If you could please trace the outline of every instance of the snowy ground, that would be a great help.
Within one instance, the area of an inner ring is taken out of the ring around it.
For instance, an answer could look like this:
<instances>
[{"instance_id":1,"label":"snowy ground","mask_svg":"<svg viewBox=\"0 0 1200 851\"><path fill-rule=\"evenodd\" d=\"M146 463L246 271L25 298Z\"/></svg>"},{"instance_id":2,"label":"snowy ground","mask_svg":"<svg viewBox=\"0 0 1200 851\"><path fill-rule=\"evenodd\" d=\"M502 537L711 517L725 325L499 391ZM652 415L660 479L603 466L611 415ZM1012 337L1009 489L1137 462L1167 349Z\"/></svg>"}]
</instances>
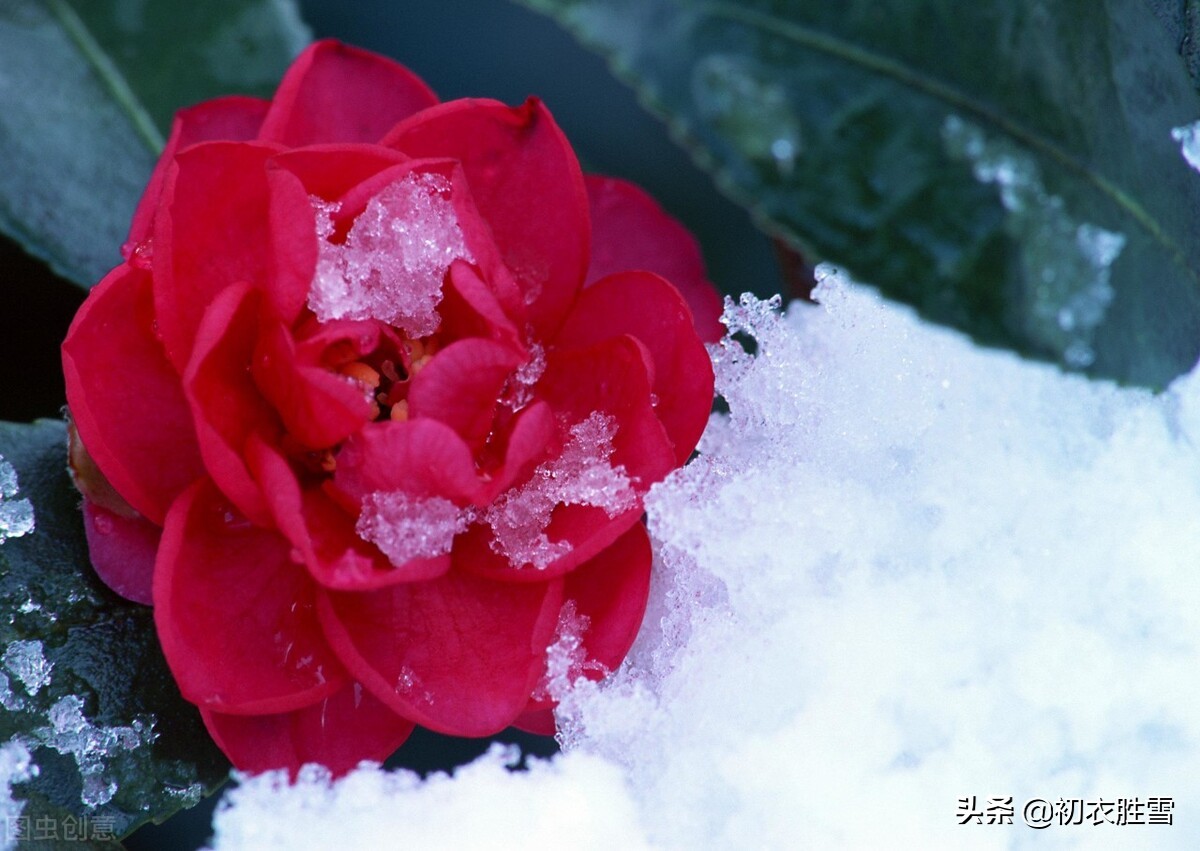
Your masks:
<instances>
[{"instance_id":1,"label":"snowy ground","mask_svg":"<svg viewBox=\"0 0 1200 851\"><path fill-rule=\"evenodd\" d=\"M627 664L601 687L583 686L566 698L560 716L565 754L522 775L504 770L510 755L496 750L455 775L427 780L364 768L332 787L317 771L291 789L268 774L229 791L216 817L214 848L443 847L1035 847L1200 848L1200 604L1200 377L1186 377L1161 396L1086 381L970 343L831 275L818 291L823 307L795 306L781 319L757 303L732 311L734 327L758 339L759 356L751 360L729 345L716 354L719 388L732 414L713 418L698 459L653 491L647 507L660 558L647 623Z\"/></svg>"}]
</instances>

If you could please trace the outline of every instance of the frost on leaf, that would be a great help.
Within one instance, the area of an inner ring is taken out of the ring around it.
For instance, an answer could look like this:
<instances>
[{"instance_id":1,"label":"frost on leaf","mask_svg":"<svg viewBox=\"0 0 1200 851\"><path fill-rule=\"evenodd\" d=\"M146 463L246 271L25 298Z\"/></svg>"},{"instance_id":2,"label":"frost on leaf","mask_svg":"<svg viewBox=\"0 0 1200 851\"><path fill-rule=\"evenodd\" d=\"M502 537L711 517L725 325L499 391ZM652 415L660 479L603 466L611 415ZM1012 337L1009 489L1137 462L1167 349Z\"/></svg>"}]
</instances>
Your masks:
<instances>
[{"instance_id":1,"label":"frost on leaf","mask_svg":"<svg viewBox=\"0 0 1200 851\"><path fill-rule=\"evenodd\" d=\"M5 669L18 678L29 696L36 696L43 687L49 684L53 664L44 657L42 642L34 640L18 640L10 643L5 650L2 660Z\"/></svg>"},{"instance_id":2,"label":"frost on leaf","mask_svg":"<svg viewBox=\"0 0 1200 851\"><path fill-rule=\"evenodd\" d=\"M980 129L953 115L943 125L943 141L952 157L969 162L979 183L996 185L1007 214L1006 229L1019 247L1025 282L1023 296L1029 308L1022 313L1029 318L1025 331L1070 367L1085 368L1095 360L1092 339L1116 293L1110 284L1111 268L1125 246L1126 236L1074 218L1065 208L1064 199L1046 191L1035 158L1006 142L988 139Z\"/></svg>"},{"instance_id":3,"label":"frost on leaf","mask_svg":"<svg viewBox=\"0 0 1200 851\"><path fill-rule=\"evenodd\" d=\"M611 519L637 506L637 496L623 465L612 466L613 440L617 427L614 417L594 411L588 418L570 429L570 437L558 458L540 465L527 483L505 492L489 508L482 518L493 531L492 550L509 560L513 568L529 565L541 570L570 551L571 545L566 541L550 541L547 532L555 508L561 504L602 508Z\"/></svg>"},{"instance_id":4,"label":"frost on leaf","mask_svg":"<svg viewBox=\"0 0 1200 851\"><path fill-rule=\"evenodd\" d=\"M0 454L0 544L11 538L21 537L33 531L35 526L35 519L32 505L28 499L16 499L19 487L15 469Z\"/></svg>"},{"instance_id":5,"label":"frost on leaf","mask_svg":"<svg viewBox=\"0 0 1200 851\"><path fill-rule=\"evenodd\" d=\"M378 319L398 328L417 339L438 329L443 279L451 263L457 259L472 261L450 198L451 183L439 174L413 172L394 182L372 197L340 243L330 242L335 230L334 219L341 205L311 198L316 213L319 250L317 267L308 298L308 305L320 321Z\"/></svg>"},{"instance_id":6,"label":"frost on leaf","mask_svg":"<svg viewBox=\"0 0 1200 851\"><path fill-rule=\"evenodd\" d=\"M418 498L410 496L401 491L378 491L365 496L355 530L361 538L376 545L395 566L399 567L412 560L433 558L450 552L455 536L467 528L468 520L463 511L450 501L440 497Z\"/></svg>"},{"instance_id":7,"label":"frost on leaf","mask_svg":"<svg viewBox=\"0 0 1200 851\"><path fill-rule=\"evenodd\" d=\"M85 806L92 808L108 803L117 792L117 783L107 770L109 760L123 751L132 751L154 740L153 723L135 719L131 725L107 727L92 724L83 714L83 700L77 695L68 695L55 702L50 708L48 714L49 725L35 729L30 738L30 744L49 747L61 754L73 757L78 767L82 781L82 801Z\"/></svg>"}]
</instances>

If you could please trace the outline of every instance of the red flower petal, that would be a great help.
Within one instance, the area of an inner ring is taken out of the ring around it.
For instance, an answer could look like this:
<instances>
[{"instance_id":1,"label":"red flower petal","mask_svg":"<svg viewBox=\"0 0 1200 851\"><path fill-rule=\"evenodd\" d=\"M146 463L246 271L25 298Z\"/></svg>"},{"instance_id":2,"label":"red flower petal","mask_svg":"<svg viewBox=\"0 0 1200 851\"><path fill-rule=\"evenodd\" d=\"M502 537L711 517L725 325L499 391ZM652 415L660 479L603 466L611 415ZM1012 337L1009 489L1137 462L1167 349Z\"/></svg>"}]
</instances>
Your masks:
<instances>
[{"instance_id":1,"label":"red flower petal","mask_svg":"<svg viewBox=\"0 0 1200 851\"><path fill-rule=\"evenodd\" d=\"M557 415L573 425L587 419L593 412L600 411L613 415L617 422L612 463L624 465L628 474L636 478L638 491L642 493L677 466L671 443L652 406L651 381L647 363L652 358L645 346L629 334L607 338L585 348L553 349L549 352L546 371L538 385L538 394L552 405Z\"/></svg>"},{"instance_id":2,"label":"red flower petal","mask_svg":"<svg viewBox=\"0 0 1200 851\"><path fill-rule=\"evenodd\" d=\"M589 247L586 191L575 155L545 106L534 98L515 109L491 100L464 99L443 104L418 114L396 127L382 142L415 157L453 157L462 163L474 201L491 229L505 261L525 295L534 326L543 338L552 335L569 309L586 272Z\"/></svg>"},{"instance_id":3,"label":"red flower petal","mask_svg":"<svg viewBox=\"0 0 1200 851\"><path fill-rule=\"evenodd\" d=\"M621 334L632 334L650 351L654 364L654 392L657 398L656 413L672 440L677 464L685 463L706 426L712 406L714 380L710 359L693 329L689 312L678 292L666 281L651 273L635 271L611 275L584 290L560 332L557 345L573 348L590 345Z\"/></svg>"},{"instance_id":4,"label":"red flower petal","mask_svg":"<svg viewBox=\"0 0 1200 851\"><path fill-rule=\"evenodd\" d=\"M388 351L398 351L403 345L396 333L387 326L375 320L333 320L322 323L310 317L296 333L296 349L299 362L306 365L323 365L333 368L361 359L383 347Z\"/></svg>"},{"instance_id":5,"label":"red flower petal","mask_svg":"<svg viewBox=\"0 0 1200 851\"><path fill-rule=\"evenodd\" d=\"M67 397L75 426L87 450L108 481L136 510L160 525L174 497L204 472L189 409L176 376L153 332L154 319L150 276L145 272L122 264L95 287L73 321L62 348Z\"/></svg>"},{"instance_id":6,"label":"red flower petal","mask_svg":"<svg viewBox=\"0 0 1200 851\"><path fill-rule=\"evenodd\" d=\"M581 638L588 660L598 662L610 671L615 670L625 658L636 637L642 623L647 603L653 556L648 533L644 525L637 523L612 545L566 577L565 599L575 602L577 615L588 617L589 623ZM588 671L589 678L600 679L599 672Z\"/></svg>"},{"instance_id":7,"label":"red flower petal","mask_svg":"<svg viewBox=\"0 0 1200 851\"><path fill-rule=\"evenodd\" d=\"M374 144L342 143L320 145L285 151L271 161L269 168L287 173L295 177L302 185L305 196L315 195L328 201L336 200L350 189L383 170L406 161L410 158L400 152Z\"/></svg>"},{"instance_id":8,"label":"red flower petal","mask_svg":"<svg viewBox=\"0 0 1200 851\"><path fill-rule=\"evenodd\" d=\"M508 345L478 338L459 339L438 352L412 380L407 396L410 418L428 417L449 425L466 441L473 454L480 451L492 430L494 416L502 390L513 371L527 360L527 354Z\"/></svg>"},{"instance_id":9,"label":"red flower petal","mask_svg":"<svg viewBox=\"0 0 1200 851\"><path fill-rule=\"evenodd\" d=\"M489 467L486 472L490 479L486 484L482 504L488 504L498 495L516 484L527 480L537 465L546 459L551 451L557 444L557 425L552 407L544 401L534 401L529 406L518 412L505 429L498 432L489 448L500 460L496 467Z\"/></svg>"},{"instance_id":10,"label":"red flower petal","mask_svg":"<svg viewBox=\"0 0 1200 851\"><path fill-rule=\"evenodd\" d=\"M305 366L297 362L296 347L288 331L280 322L269 322L259 339L252 360L252 374L259 391L273 404L289 434L303 445L311 449L330 447L343 440L371 418L371 408L363 390L342 376L321 367Z\"/></svg>"},{"instance_id":11,"label":"red flower petal","mask_svg":"<svg viewBox=\"0 0 1200 851\"><path fill-rule=\"evenodd\" d=\"M261 483L279 530L295 548L294 558L301 558L314 579L324 586L340 590L367 590L401 582L432 579L446 572L450 566L449 556L411 560L401 567L395 566L375 547L356 534L357 505L352 515L320 489L310 488L302 490L295 473L279 452L253 435L247 448L247 457L256 477Z\"/></svg>"},{"instance_id":12,"label":"red flower petal","mask_svg":"<svg viewBox=\"0 0 1200 851\"><path fill-rule=\"evenodd\" d=\"M453 564L466 572L502 582L535 583L569 575L589 560L602 553L639 521L643 511L640 505L611 518L603 508L573 505L560 506L554 510L551 521L544 531L548 540L555 543L565 542L570 545L570 550L542 568L528 566L514 567L509 560L491 549L491 532L481 524L471 527L456 543L453 553Z\"/></svg>"},{"instance_id":13,"label":"red flower petal","mask_svg":"<svg viewBox=\"0 0 1200 851\"><path fill-rule=\"evenodd\" d=\"M453 571L434 581L401 585L363 594L324 592L317 603L326 635L349 670L387 706L426 727L450 735L488 736L511 724L523 710L544 665L545 648L551 640L562 599L562 584L558 581L529 585L498 583Z\"/></svg>"},{"instance_id":14,"label":"red flower petal","mask_svg":"<svg viewBox=\"0 0 1200 851\"><path fill-rule=\"evenodd\" d=\"M261 143L206 142L188 149L176 158L177 167L167 178L154 235L153 265L156 317L160 334L169 360L181 374L190 356L196 330L208 304L217 293L234 284L247 283L265 289L269 266L270 235L266 162L279 148Z\"/></svg>"},{"instance_id":15,"label":"red flower petal","mask_svg":"<svg viewBox=\"0 0 1200 851\"><path fill-rule=\"evenodd\" d=\"M407 117L436 104L437 98L424 82L405 67L382 56L330 40L322 40L311 45L292 63L280 84L262 126L260 138L296 147L326 142L375 142L382 138L394 124Z\"/></svg>"},{"instance_id":16,"label":"red flower petal","mask_svg":"<svg viewBox=\"0 0 1200 851\"><path fill-rule=\"evenodd\" d=\"M479 274L473 266L459 259L451 265L443 292L443 300L439 308L442 317L441 334L452 340L474 337L489 339L515 346L520 345L520 334L494 290Z\"/></svg>"},{"instance_id":17,"label":"red flower petal","mask_svg":"<svg viewBox=\"0 0 1200 851\"><path fill-rule=\"evenodd\" d=\"M304 568L290 560L290 544L274 531L255 527L237 517L209 482L202 480L183 493L168 515L155 568L154 589L155 621L163 652L184 697L199 706L236 714L278 713L298 709L330 695L345 682L345 673L323 636L313 606L314 585Z\"/></svg>"},{"instance_id":18,"label":"red flower petal","mask_svg":"<svg viewBox=\"0 0 1200 851\"><path fill-rule=\"evenodd\" d=\"M600 554L566 577L564 606L573 605L576 619L586 619L579 636L585 663L580 669L567 672L572 679L581 675L595 681L614 671L624 660L634 642L642 624L648 599L653 555L647 529L639 522ZM557 703L544 695L541 699L531 698L524 713L513 725L530 732L551 736L557 730L552 709ZM544 693L544 686L540 684L537 693Z\"/></svg>"},{"instance_id":19,"label":"red flower petal","mask_svg":"<svg viewBox=\"0 0 1200 851\"><path fill-rule=\"evenodd\" d=\"M326 766L336 778L346 774L364 760L381 763L407 739L415 725L393 712L377 700L358 683L348 683L335 693L309 706L287 713L245 716L223 714L209 710L200 711L204 722L215 742L239 770L253 773L286 768L293 780L302 764L316 763Z\"/></svg>"},{"instance_id":20,"label":"red flower petal","mask_svg":"<svg viewBox=\"0 0 1200 851\"><path fill-rule=\"evenodd\" d=\"M241 141L255 138L270 105L269 101L243 96L229 96L206 101L176 112L168 140L135 211L126 245L121 249L127 260L153 235L153 222L167 174L177 154L193 144L216 140Z\"/></svg>"},{"instance_id":21,"label":"red flower petal","mask_svg":"<svg viewBox=\"0 0 1200 851\"><path fill-rule=\"evenodd\" d=\"M85 498L82 507L90 561L102 581L116 593L131 601L148 605L152 603L152 579L157 551L162 532L161 528L142 517L125 517L108 510Z\"/></svg>"},{"instance_id":22,"label":"red flower petal","mask_svg":"<svg viewBox=\"0 0 1200 851\"><path fill-rule=\"evenodd\" d=\"M372 492L401 490L416 498L437 496L462 504L479 501L483 492L470 451L462 438L447 425L432 419L369 424L346 441L338 456L334 481L339 489L357 502Z\"/></svg>"},{"instance_id":23,"label":"red flower petal","mask_svg":"<svg viewBox=\"0 0 1200 851\"><path fill-rule=\"evenodd\" d=\"M249 436L255 432L275 434L280 429L275 413L255 386L250 369L259 323L259 294L245 284L226 288L215 297L198 328L193 355L183 376L184 392L192 408L200 450L209 474L217 485L244 515L260 525L268 525L269 517L261 490L248 471L243 455Z\"/></svg>"},{"instance_id":24,"label":"red flower petal","mask_svg":"<svg viewBox=\"0 0 1200 851\"><path fill-rule=\"evenodd\" d=\"M610 339L583 350L554 351L538 389L562 422L571 427L588 419L595 412L606 412L617 421L612 439L612 466L623 466L632 487L639 496L676 466L670 443L651 406L645 348L633 338L627 335ZM481 525L472 526L455 544L454 564L466 571L500 581L523 583L543 581L566 574L601 552L636 523L642 512L640 499L629 508L611 516L607 507L569 504L555 507L544 533L551 543L569 543L569 551L541 567L515 566L491 549L491 532ZM568 441L560 436L559 447Z\"/></svg>"},{"instance_id":25,"label":"red flower petal","mask_svg":"<svg viewBox=\"0 0 1200 851\"><path fill-rule=\"evenodd\" d=\"M645 270L658 274L673 284L687 300L698 333L704 342L715 342L722 337L725 328L718 322L723 309L721 295L707 277L698 243L689 231L665 212L655 200L636 185L622 180L588 175L585 179L589 197L592 228L591 262L586 278L587 286L610 274L631 270Z\"/></svg>"},{"instance_id":26,"label":"red flower petal","mask_svg":"<svg viewBox=\"0 0 1200 851\"><path fill-rule=\"evenodd\" d=\"M554 713L552 709L538 707L526 711L513 722L512 726L523 731L536 735L553 736L557 731Z\"/></svg>"},{"instance_id":27,"label":"red flower petal","mask_svg":"<svg viewBox=\"0 0 1200 851\"><path fill-rule=\"evenodd\" d=\"M316 270L319 254L315 212L307 191L295 174L269 167L267 174L268 186L269 258L265 289L275 311L286 325L294 324L306 306L308 295Z\"/></svg>"}]
</instances>

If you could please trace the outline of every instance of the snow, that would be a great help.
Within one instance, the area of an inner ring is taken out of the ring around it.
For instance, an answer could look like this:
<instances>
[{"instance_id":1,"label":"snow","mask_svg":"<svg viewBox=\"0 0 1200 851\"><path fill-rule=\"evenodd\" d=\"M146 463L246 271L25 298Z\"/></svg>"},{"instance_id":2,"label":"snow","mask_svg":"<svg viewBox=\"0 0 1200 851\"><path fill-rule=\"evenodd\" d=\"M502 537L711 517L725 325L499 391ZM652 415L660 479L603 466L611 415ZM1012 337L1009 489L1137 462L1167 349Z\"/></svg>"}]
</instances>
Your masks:
<instances>
[{"instance_id":1,"label":"snow","mask_svg":"<svg viewBox=\"0 0 1200 851\"><path fill-rule=\"evenodd\" d=\"M19 485L16 472L12 465L0 454L0 546L9 539L23 536L32 532L35 527L35 519L32 505L28 499L15 499L19 492Z\"/></svg>"},{"instance_id":2,"label":"snow","mask_svg":"<svg viewBox=\"0 0 1200 851\"><path fill-rule=\"evenodd\" d=\"M296 848L425 848L492 849L505 847L641 850L647 847L637 808L625 790L619 769L601 759L582 755L570 760L533 764L529 772L514 775L506 770L519 756L511 750L495 745L487 754L452 776L438 774L423 782L410 772L388 773L372 768L360 770L333 785L317 767L306 767L297 786L289 787L283 773L269 773L240 780L240 785L228 792L215 815L215 847L231 851Z\"/></svg>"},{"instance_id":3,"label":"snow","mask_svg":"<svg viewBox=\"0 0 1200 851\"><path fill-rule=\"evenodd\" d=\"M594 411L588 418L570 427L570 435L559 457L538 466L528 482L506 492L496 499L484 514L483 519L492 529L491 548L518 569L529 565L541 570L571 550L569 541L551 541L547 533L556 506L589 506L603 509L609 517L615 517L636 506L636 493L623 465L612 466L613 442L617 427L614 417Z\"/></svg>"},{"instance_id":4,"label":"snow","mask_svg":"<svg viewBox=\"0 0 1200 851\"><path fill-rule=\"evenodd\" d=\"M395 326L416 339L434 332L441 322L436 309L441 300L443 278L454 259L474 260L465 243L450 196L451 182L435 173L410 172L373 196L351 226L342 243L329 241L335 230L334 218L341 205L313 197L319 247L318 261L307 304L320 321L378 319Z\"/></svg>"},{"instance_id":5,"label":"snow","mask_svg":"<svg viewBox=\"0 0 1200 851\"><path fill-rule=\"evenodd\" d=\"M550 699L558 701L569 695L576 682L590 670L604 676L610 672L599 662L588 660L584 646L584 636L590 625L590 617L577 612L574 601L567 600L560 611L555 636L546 653L547 662L545 675L534 691L533 697L538 700Z\"/></svg>"},{"instance_id":6,"label":"snow","mask_svg":"<svg viewBox=\"0 0 1200 851\"><path fill-rule=\"evenodd\" d=\"M462 511L451 501L439 497L421 498L413 497L401 491L377 491L364 497L361 512L356 525L356 533L366 541L376 544L394 566L402 566L411 560L433 558L450 552L455 536L467 529L468 523Z\"/></svg>"},{"instance_id":7,"label":"snow","mask_svg":"<svg viewBox=\"0 0 1200 851\"><path fill-rule=\"evenodd\" d=\"M381 845L588 847L773 847L1200 848L1200 677L1200 375L1185 376L1160 395L1088 380L971 344L956 333L929 326L826 268L817 292L822 307L793 306L784 318L750 298L726 311L731 327L758 342L754 358L729 339L712 353L729 415L714 415L697 459L650 491L646 505L657 558L646 623L626 664L604 683L576 682L558 711L564 754L525 773L508 773L496 752L455 774L426 781L365 766L335 785L319 779L288 787L277 775L243 780L218 810L213 843L216 849ZM1173 824L1025 826L1022 805L1036 799L1086 803L1171 801ZM1013 824L959 824L960 800L1013 797ZM571 641L586 624L561 624L551 655L556 690L574 675Z\"/></svg>"}]
</instances>

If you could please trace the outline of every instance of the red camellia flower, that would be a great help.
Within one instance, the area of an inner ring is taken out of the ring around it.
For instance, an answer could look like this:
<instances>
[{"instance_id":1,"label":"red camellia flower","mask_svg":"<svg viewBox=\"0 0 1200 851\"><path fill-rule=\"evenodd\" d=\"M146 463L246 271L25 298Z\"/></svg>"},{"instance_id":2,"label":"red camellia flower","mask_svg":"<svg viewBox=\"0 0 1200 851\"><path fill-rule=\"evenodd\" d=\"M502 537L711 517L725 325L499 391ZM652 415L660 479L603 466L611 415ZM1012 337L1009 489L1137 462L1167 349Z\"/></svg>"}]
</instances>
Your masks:
<instances>
[{"instance_id":1,"label":"red camellia flower","mask_svg":"<svg viewBox=\"0 0 1200 851\"><path fill-rule=\"evenodd\" d=\"M182 110L136 213L122 263L91 292L62 347L73 433L71 465L82 493L92 562L108 585L131 599L153 604L162 649L184 696L199 707L212 737L239 768L255 771L319 761L340 774L364 759L383 759L419 724L451 735L489 736L510 724L551 731L553 699L545 687L547 649L569 629L580 644L579 669L592 677L621 663L645 613L651 558L641 502L646 490L689 457L707 420L714 382L702 338L716 338L719 306L692 238L641 191L622 181L584 177L563 134L537 99L516 107L475 99L440 103L419 79L388 59L328 41L313 45L292 64L272 101L227 97Z\"/></svg>"}]
</instances>

